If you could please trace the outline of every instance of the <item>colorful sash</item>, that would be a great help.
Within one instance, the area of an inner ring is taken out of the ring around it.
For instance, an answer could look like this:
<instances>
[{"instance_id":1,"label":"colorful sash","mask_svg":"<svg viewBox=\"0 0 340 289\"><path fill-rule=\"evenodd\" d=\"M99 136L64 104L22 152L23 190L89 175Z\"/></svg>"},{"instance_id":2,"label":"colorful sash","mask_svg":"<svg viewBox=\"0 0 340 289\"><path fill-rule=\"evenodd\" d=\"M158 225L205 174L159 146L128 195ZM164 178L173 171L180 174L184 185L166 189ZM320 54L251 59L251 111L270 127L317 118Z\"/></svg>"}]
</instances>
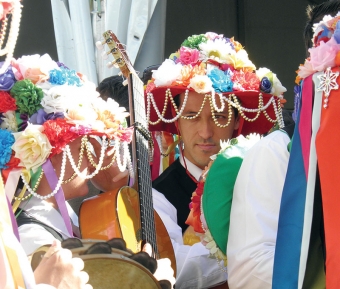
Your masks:
<instances>
[{"instance_id":1,"label":"colorful sash","mask_svg":"<svg viewBox=\"0 0 340 289\"><path fill-rule=\"evenodd\" d=\"M317 167L317 159L315 147L315 140L320 124L320 115L322 100L322 92L318 92L312 83L318 83L317 76L321 73L318 73L305 79L303 83L301 107L293 137L292 147L282 196L275 253L273 275L273 284L272 288L277 289L298 288L302 288L306 271L306 268L313 215L314 196ZM313 91L315 91L314 104L313 109Z\"/></svg>"},{"instance_id":2,"label":"colorful sash","mask_svg":"<svg viewBox=\"0 0 340 289\"><path fill-rule=\"evenodd\" d=\"M316 140L316 149L318 157L324 217L325 240L326 246L326 289L336 289L340 288L340 247L339 243L340 237L340 166L340 148L339 150L340 138L339 128L340 126L340 99L339 90L331 90L329 97L328 107L322 109L321 120L321 125ZM331 71L339 71L338 66ZM337 82L339 84L339 76Z\"/></svg>"}]
</instances>

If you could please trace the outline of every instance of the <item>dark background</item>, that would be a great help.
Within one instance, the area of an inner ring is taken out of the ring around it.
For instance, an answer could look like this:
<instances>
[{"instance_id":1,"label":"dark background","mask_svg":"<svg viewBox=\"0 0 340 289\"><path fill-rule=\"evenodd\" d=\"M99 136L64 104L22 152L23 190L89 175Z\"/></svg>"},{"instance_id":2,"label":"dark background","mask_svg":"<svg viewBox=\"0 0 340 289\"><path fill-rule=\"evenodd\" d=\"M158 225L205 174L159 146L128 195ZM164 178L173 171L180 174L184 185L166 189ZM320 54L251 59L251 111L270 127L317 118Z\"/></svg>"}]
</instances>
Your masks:
<instances>
[{"instance_id":1,"label":"dark background","mask_svg":"<svg viewBox=\"0 0 340 289\"><path fill-rule=\"evenodd\" d=\"M288 100L286 108L293 109L293 90L296 71L300 63L303 63L306 55L302 35L306 20L306 15L305 11L308 4L318 4L325 1L290 0L167 0L166 30L165 41L165 57L176 51L185 38L193 34L198 34L211 31L223 34L228 37L234 36L245 48L256 67L267 67L273 71L288 90L284 97ZM15 52L15 57L19 57L25 54L40 54L49 53L53 59L57 60L57 55L51 11L51 4L49 0L22 0L23 10L20 32Z\"/></svg>"}]
</instances>

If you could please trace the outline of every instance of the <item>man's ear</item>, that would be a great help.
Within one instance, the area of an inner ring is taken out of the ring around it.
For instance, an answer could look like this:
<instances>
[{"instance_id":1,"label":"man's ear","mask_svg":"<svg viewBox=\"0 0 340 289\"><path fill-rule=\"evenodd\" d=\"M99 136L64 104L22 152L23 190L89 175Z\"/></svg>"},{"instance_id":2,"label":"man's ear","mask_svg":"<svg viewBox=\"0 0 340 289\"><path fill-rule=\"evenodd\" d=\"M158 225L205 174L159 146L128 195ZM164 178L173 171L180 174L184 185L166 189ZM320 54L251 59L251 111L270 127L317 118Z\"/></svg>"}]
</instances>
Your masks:
<instances>
[{"instance_id":1,"label":"man's ear","mask_svg":"<svg viewBox=\"0 0 340 289\"><path fill-rule=\"evenodd\" d=\"M239 115L235 118L234 127L233 137L232 135L233 139L234 138L241 134L242 128L243 128L244 118L240 117L240 115Z\"/></svg>"},{"instance_id":2,"label":"man's ear","mask_svg":"<svg viewBox=\"0 0 340 289\"><path fill-rule=\"evenodd\" d=\"M240 128L240 124L242 127L240 119L240 117L239 113L235 119L234 126L234 130L238 130ZM242 123L243 125L243 122Z\"/></svg>"}]
</instances>

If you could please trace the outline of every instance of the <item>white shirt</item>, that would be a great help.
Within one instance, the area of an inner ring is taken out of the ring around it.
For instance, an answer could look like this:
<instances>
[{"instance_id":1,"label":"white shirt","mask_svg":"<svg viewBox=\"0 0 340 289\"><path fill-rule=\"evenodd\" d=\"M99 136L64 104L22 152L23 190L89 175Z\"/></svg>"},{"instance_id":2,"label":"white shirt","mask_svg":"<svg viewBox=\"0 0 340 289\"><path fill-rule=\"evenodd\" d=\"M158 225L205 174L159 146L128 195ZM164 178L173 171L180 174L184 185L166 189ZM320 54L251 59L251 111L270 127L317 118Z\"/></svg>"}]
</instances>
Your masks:
<instances>
[{"instance_id":1,"label":"white shirt","mask_svg":"<svg viewBox=\"0 0 340 289\"><path fill-rule=\"evenodd\" d=\"M242 288L243 289L271 289L273 265L278 223L279 211L283 187L288 164L289 154L287 147L290 140L287 134L281 131L275 131L261 140L250 149L246 154L240 169L235 185L231 211L229 237L227 247L228 269L229 278L228 281L230 289Z\"/></svg>"},{"instance_id":2,"label":"white shirt","mask_svg":"<svg viewBox=\"0 0 340 289\"><path fill-rule=\"evenodd\" d=\"M32 216L42 222L51 227L61 234L64 240L65 239L72 237L74 237L69 234L64 221L60 213L55 209L48 203L33 196L30 200L24 202L19 206ZM20 242L24 249L27 255L31 255L35 250L44 245L48 244L52 244L53 240L55 239L53 235L40 225L36 224L24 224L18 228L20 238ZM69 214L71 209L67 202L66 203L68 208ZM71 218L74 219L74 214Z\"/></svg>"},{"instance_id":3,"label":"white shirt","mask_svg":"<svg viewBox=\"0 0 340 289\"><path fill-rule=\"evenodd\" d=\"M195 289L212 287L227 280L227 274L221 270L215 258L209 258L209 252L201 243L197 243L191 246L183 244L182 229L177 223L177 212L175 207L166 199L164 195L153 188L153 202L154 208L162 220L168 232L171 239L175 254L177 268L176 289L185 289L190 288ZM198 180L202 172L202 170L186 159L187 170ZM183 162L181 158L181 163L183 166Z\"/></svg>"}]
</instances>

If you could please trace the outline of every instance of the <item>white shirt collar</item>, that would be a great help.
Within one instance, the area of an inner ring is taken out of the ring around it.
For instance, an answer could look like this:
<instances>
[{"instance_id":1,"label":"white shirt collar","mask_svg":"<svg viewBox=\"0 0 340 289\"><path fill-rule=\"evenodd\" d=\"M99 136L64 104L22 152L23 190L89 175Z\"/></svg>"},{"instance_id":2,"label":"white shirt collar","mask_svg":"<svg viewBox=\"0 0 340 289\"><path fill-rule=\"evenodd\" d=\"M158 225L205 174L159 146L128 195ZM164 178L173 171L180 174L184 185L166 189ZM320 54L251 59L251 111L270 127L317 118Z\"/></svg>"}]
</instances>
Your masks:
<instances>
[{"instance_id":1,"label":"white shirt collar","mask_svg":"<svg viewBox=\"0 0 340 289\"><path fill-rule=\"evenodd\" d=\"M195 178L198 182L203 170L198 167L191 162L185 157L185 164L182 156L180 156L180 162L184 168L187 167L187 169L194 178ZM185 165L186 163L186 167Z\"/></svg>"}]
</instances>

